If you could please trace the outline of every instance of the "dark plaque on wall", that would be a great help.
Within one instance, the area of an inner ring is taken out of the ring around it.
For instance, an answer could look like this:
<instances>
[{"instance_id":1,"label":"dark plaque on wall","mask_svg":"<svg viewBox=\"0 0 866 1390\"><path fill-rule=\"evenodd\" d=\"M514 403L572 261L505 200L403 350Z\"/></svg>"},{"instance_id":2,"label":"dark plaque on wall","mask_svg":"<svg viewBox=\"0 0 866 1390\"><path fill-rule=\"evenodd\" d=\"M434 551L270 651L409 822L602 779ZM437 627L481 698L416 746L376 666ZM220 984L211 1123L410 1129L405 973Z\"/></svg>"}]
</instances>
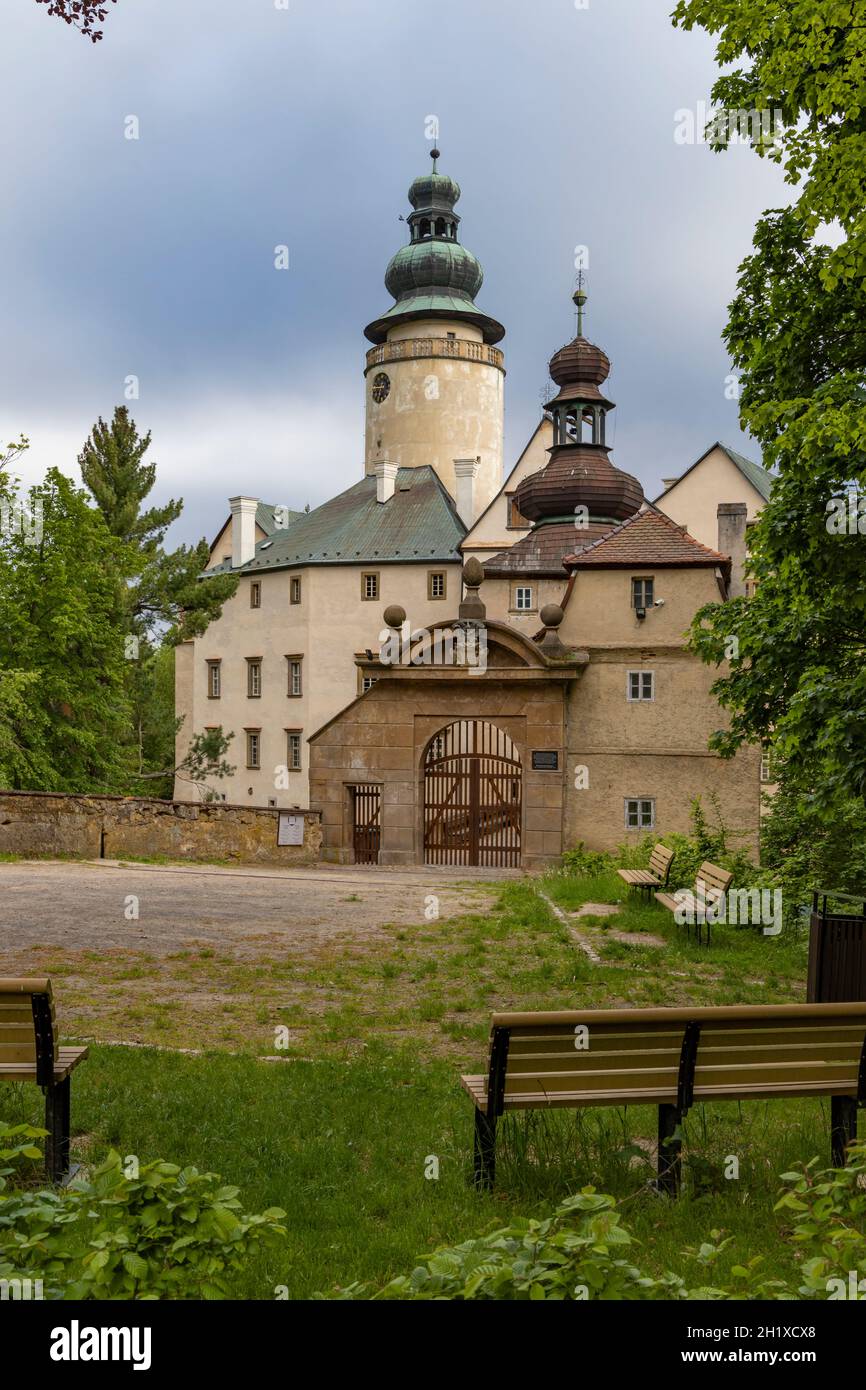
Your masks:
<instances>
[{"instance_id":1,"label":"dark plaque on wall","mask_svg":"<svg viewBox=\"0 0 866 1390\"><path fill-rule=\"evenodd\" d=\"M559 771L558 751L532 751L532 771Z\"/></svg>"}]
</instances>

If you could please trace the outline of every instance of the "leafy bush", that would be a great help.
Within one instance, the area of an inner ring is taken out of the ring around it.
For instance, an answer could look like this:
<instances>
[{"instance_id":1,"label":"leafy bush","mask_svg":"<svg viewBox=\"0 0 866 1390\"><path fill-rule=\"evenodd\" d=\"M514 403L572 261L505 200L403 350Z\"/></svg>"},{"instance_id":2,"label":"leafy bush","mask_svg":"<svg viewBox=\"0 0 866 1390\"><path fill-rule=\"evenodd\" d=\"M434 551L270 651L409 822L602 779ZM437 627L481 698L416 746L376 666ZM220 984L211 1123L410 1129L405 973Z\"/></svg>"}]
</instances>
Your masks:
<instances>
[{"instance_id":1,"label":"leafy bush","mask_svg":"<svg viewBox=\"0 0 866 1390\"><path fill-rule=\"evenodd\" d=\"M376 1294L357 1283L333 1296L343 1300L362 1298L409 1300L574 1300L578 1299L629 1300L674 1297L681 1282L673 1275L657 1280L644 1275L626 1256L637 1242L622 1223L613 1198L587 1189L561 1203L549 1218L541 1220L517 1218L508 1226L452 1248L442 1248L421 1262L411 1275L397 1277Z\"/></svg>"},{"instance_id":2,"label":"leafy bush","mask_svg":"<svg viewBox=\"0 0 866 1390\"><path fill-rule=\"evenodd\" d=\"M582 840L575 847L565 852L562 857L563 870L577 877L594 877L600 874L607 872L616 867L617 860L612 854L587 850Z\"/></svg>"},{"instance_id":3,"label":"leafy bush","mask_svg":"<svg viewBox=\"0 0 866 1390\"><path fill-rule=\"evenodd\" d=\"M847 1168L816 1171L818 1159L781 1177L787 1188L774 1210L795 1213L795 1224L789 1232L792 1266L802 1251L799 1280L761 1279L761 1255L731 1267L729 1280L688 1286L683 1278L669 1272L653 1277L632 1263L636 1242L616 1211L615 1199L588 1188L562 1202L549 1217L539 1220L521 1219L481 1237L425 1256L411 1274L397 1277L377 1292L359 1283L320 1297L339 1299L498 1301L669 1300L780 1300L846 1297L850 1288L849 1271L866 1271L866 1141L852 1146ZM683 1252L710 1276L734 1239L712 1230L709 1241Z\"/></svg>"},{"instance_id":4,"label":"leafy bush","mask_svg":"<svg viewBox=\"0 0 866 1390\"><path fill-rule=\"evenodd\" d=\"M620 868L647 868L654 845L661 843L674 851L676 856L672 869L671 887L691 887L695 882L700 865L707 859L734 874L734 887L763 887L767 877L756 867L743 849L730 849L729 844L731 834L725 823L716 796L710 795L716 823L710 824L699 796L691 804L691 834L672 832L662 835L650 835L621 844L614 854L587 850L583 842L563 854L563 867L568 874L592 877Z\"/></svg>"},{"instance_id":5,"label":"leafy bush","mask_svg":"<svg viewBox=\"0 0 866 1390\"><path fill-rule=\"evenodd\" d=\"M767 871L782 890L787 919L798 917L801 908L808 908L813 889L826 888L866 896L866 806L861 799L839 797L829 814L809 792L800 788L785 768L781 775L779 789L769 803L769 810L762 827L762 856Z\"/></svg>"},{"instance_id":6,"label":"leafy bush","mask_svg":"<svg viewBox=\"0 0 866 1390\"><path fill-rule=\"evenodd\" d=\"M236 1187L224 1186L217 1175L160 1161L126 1169L113 1150L88 1180L60 1189L11 1189L7 1182L13 1166L0 1168L0 1278L42 1278L46 1299L222 1299L230 1296L230 1277L260 1246L284 1236L283 1211L274 1207L257 1216L243 1212ZM40 1153L32 1142L45 1131L0 1123L0 1159L17 1164Z\"/></svg>"}]
</instances>

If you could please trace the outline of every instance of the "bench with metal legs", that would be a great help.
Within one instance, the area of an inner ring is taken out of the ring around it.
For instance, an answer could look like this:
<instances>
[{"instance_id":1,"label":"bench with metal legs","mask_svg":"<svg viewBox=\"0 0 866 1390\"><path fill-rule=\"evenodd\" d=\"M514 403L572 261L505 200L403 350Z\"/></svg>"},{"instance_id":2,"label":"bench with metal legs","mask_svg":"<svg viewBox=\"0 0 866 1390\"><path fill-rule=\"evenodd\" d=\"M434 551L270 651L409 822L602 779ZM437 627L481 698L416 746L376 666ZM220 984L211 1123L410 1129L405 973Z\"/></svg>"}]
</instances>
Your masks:
<instances>
[{"instance_id":1,"label":"bench with metal legs","mask_svg":"<svg viewBox=\"0 0 866 1390\"><path fill-rule=\"evenodd\" d=\"M847 1146L857 1138L857 1110L866 1104L866 1003L837 1003L495 1014L492 1023L487 1073L460 1078L475 1107L474 1176L477 1186L490 1189L495 1183L497 1120L517 1110L649 1105L658 1107L657 1190L674 1196L680 1188L682 1164L680 1126L695 1102L780 1098L829 1097L831 1105L831 1153L834 1166L844 1165Z\"/></svg>"},{"instance_id":2,"label":"bench with metal legs","mask_svg":"<svg viewBox=\"0 0 866 1390\"><path fill-rule=\"evenodd\" d=\"M51 981L46 978L0 978L0 1081L32 1082L42 1087L45 1098L45 1127L48 1132L45 1154L46 1171L51 1183L63 1183L70 1178L70 1095L72 1070L88 1056L88 1047L59 1046Z\"/></svg>"}]
</instances>

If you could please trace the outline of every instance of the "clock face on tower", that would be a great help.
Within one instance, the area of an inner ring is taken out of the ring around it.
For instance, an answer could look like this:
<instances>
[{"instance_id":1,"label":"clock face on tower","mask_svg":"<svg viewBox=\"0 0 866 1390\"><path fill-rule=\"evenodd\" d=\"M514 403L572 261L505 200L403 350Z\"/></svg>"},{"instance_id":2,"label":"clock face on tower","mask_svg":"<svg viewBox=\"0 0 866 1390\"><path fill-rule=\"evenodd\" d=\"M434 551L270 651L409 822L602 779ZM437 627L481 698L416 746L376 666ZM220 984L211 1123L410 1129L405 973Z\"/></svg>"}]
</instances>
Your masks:
<instances>
[{"instance_id":1,"label":"clock face on tower","mask_svg":"<svg viewBox=\"0 0 866 1390\"><path fill-rule=\"evenodd\" d=\"M383 403L389 394L391 385L389 377L386 373L379 373L374 377L372 388L372 394L373 400L377 403Z\"/></svg>"}]
</instances>

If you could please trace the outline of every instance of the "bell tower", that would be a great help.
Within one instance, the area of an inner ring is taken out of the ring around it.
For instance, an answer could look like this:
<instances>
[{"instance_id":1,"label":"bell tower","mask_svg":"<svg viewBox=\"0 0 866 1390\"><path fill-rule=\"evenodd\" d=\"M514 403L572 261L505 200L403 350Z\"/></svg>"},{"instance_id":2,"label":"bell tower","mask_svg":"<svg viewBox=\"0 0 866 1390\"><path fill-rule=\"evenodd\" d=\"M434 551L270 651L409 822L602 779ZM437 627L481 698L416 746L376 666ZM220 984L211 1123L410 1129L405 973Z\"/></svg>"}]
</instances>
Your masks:
<instances>
[{"instance_id":1,"label":"bell tower","mask_svg":"<svg viewBox=\"0 0 866 1390\"><path fill-rule=\"evenodd\" d=\"M474 255L459 242L460 217L455 210L461 191L456 181L438 171L439 150L432 150L432 171L416 179L409 190L409 242L392 258L385 275L386 288L395 301L391 308L367 326L365 335L374 345L367 353L365 470L371 474L381 462L406 467L433 466L452 497L466 496L465 480L459 483L454 461L476 460L470 515L476 518L498 492L502 481L505 364L503 352L496 346L506 334L502 325L478 309L474 302L483 282L483 270Z\"/></svg>"}]
</instances>

